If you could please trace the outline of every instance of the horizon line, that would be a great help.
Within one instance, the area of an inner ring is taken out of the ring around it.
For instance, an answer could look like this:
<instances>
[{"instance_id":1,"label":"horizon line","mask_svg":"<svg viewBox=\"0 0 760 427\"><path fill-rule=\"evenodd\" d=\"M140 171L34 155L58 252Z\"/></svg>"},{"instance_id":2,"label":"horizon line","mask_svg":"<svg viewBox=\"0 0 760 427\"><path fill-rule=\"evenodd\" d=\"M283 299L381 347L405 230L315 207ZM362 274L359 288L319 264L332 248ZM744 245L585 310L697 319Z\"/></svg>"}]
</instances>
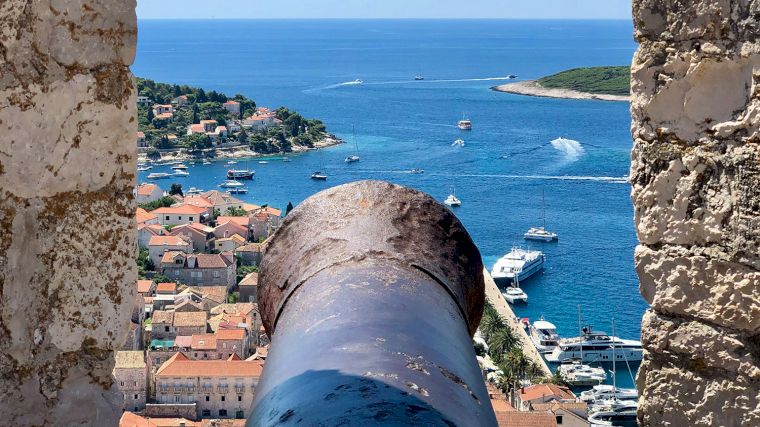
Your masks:
<instances>
[{"instance_id":1,"label":"horizon line","mask_svg":"<svg viewBox=\"0 0 760 427\"><path fill-rule=\"evenodd\" d=\"M339 17L329 18L325 17L311 18L303 18L299 17L291 18L278 17L262 18L196 18L174 17L170 18L142 17L144 18L137 17L138 21L147 21L151 20L156 21L337 21L368 20L409 21L517 21L631 21L632 23L633 18L547 18L521 17L500 17L496 18L490 17L402 17Z\"/></svg>"}]
</instances>

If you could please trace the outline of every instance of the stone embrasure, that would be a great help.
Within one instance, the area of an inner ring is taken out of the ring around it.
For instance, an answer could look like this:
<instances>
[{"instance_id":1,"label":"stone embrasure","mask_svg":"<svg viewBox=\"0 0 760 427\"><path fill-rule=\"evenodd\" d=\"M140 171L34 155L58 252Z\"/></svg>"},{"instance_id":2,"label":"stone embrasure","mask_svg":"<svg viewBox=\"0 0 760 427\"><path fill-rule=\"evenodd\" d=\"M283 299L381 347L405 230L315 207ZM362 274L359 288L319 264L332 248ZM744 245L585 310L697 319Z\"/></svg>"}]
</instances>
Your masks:
<instances>
[{"instance_id":1,"label":"stone embrasure","mask_svg":"<svg viewBox=\"0 0 760 427\"><path fill-rule=\"evenodd\" d=\"M117 425L121 410L121 396L112 386L113 349L122 342L131 312L136 274L134 209L132 195L135 178L135 96L129 68L136 50L135 0L5 0L0 3L0 408L3 425L100 426Z\"/></svg>"},{"instance_id":2,"label":"stone embrasure","mask_svg":"<svg viewBox=\"0 0 760 427\"><path fill-rule=\"evenodd\" d=\"M631 174L636 227L640 243L635 255L642 293L652 306L645 316L642 332L646 358L639 372L638 385L642 393L638 417L642 426L760 426L760 197L760 0L634 0L634 19L639 46L632 65L632 112L634 145Z\"/></svg>"}]
</instances>

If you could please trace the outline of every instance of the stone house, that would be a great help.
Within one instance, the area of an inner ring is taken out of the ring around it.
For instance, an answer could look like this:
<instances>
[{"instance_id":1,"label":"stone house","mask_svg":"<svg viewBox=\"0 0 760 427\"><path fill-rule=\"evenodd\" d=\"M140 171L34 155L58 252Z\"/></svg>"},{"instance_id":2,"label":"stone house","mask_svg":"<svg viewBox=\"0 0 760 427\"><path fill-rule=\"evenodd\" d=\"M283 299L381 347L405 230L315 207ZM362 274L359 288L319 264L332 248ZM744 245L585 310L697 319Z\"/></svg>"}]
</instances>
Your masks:
<instances>
[{"instance_id":1,"label":"stone house","mask_svg":"<svg viewBox=\"0 0 760 427\"><path fill-rule=\"evenodd\" d=\"M147 249L150 239L154 236L162 236L167 235L167 230L160 225L156 224L142 224L138 223L137 227L138 233L138 247L140 248Z\"/></svg>"},{"instance_id":2,"label":"stone house","mask_svg":"<svg viewBox=\"0 0 760 427\"><path fill-rule=\"evenodd\" d=\"M223 104L223 108L237 117L240 115L240 109L241 107L239 102L233 100L229 100Z\"/></svg>"},{"instance_id":3,"label":"stone house","mask_svg":"<svg viewBox=\"0 0 760 427\"><path fill-rule=\"evenodd\" d=\"M261 262L263 254L263 250L264 244L254 243L249 243L239 247L233 252L240 258L242 265L247 266L258 266Z\"/></svg>"},{"instance_id":4,"label":"stone house","mask_svg":"<svg viewBox=\"0 0 760 427\"><path fill-rule=\"evenodd\" d=\"M163 257L166 252L183 252L188 254L192 253L193 249L192 245L181 236L169 235L165 235L163 236L152 236L148 242L147 248L148 248L150 258L156 268L160 265Z\"/></svg>"},{"instance_id":5,"label":"stone house","mask_svg":"<svg viewBox=\"0 0 760 427\"><path fill-rule=\"evenodd\" d=\"M211 215L209 209L188 205L179 205L181 206L163 207L154 210L150 212L157 217L159 224L166 226L167 225L173 226L198 222L205 223Z\"/></svg>"},{"instance_id":6,"label":"stone house","mask_svg":"<svg viewBox=\"0 0 760 427\"><path fill-rule=\"evenodd\" d=\"M231 328L229 329L219 329L215 332L215 336L217 344L217 352L220 354L221 358L226 358L230 357L234 354L236 354L241 358L247 358L249 354L248 339L248 334L246 330L241 328Z\"/></svg>"},{"instance_id":7,"label":"stone house","mask_svg":"<svg viewBox=\"0 0 760 427\"><path fill-rule=\"evenodd\" d=\"M181 252L166 252L160 262L160 271L166 276L180 283L193 286L206 286L223 285L230 289L236 284L236 263L233 255L230 251L219 254L188 254Z\"/></svg>"},{"instance_id":8,"label":"stone house","mask_svg":"<svg viewBox=\"0 0 760 427\"><path fill-rule=\"evenodd\" d=\"M164 192L158 185L151 183L144 183L139 185L136 189L136 203L141 204L146 203L158 200L164 196Z\"/></svg>"},{"instance_id":9,"label":"stone house","mask_svg":"<svg viewBox=\"0 0 760 427\"><path fill-rule=\"evenodd\" d=\"M532 405L543 403L549 403L554 401L563 402L575 402L576 396L566 387L560 386L553 384L537 384L520 388L515 395L517 400L513 406L521 411L529 411Z\"/></svg>"},{"instance_id":10,"label":"stone house","mask_svg":"<svg viewBox=\"0 0 760 427\"><path fill-rule=\"evenodd\" d=\"M200 253L207 252L210 248L214 238L213 228L212 228L200 223L192 223L173 227L169 234L175 236L181 236L192 244L193 251Z\"/></svg>"},{"instance_id":11,"label":"stone house","mask_svg":"<svg viewBox=\"0 0 760 427\"><path fill-rule=\"evenodd\" d=\"M242 302L257 303L258 277L258 272L252 272L247 275L239 282L238 286L240 298L239 301Z\"/></svg>"},{"instance_id":12,"label":"stone house","mask_svg":"<svg viewBox=\"0 0 760 427\"><path fill-rule=\"evenodd\" d=\"M147 384L148 376L147 367L143 351L115 351L115 363L113 371L114 382L124 397L124 409L132 411L140 411L144 409L147 401Z\"/></svg>"},{"instance_id":13,"label":"stone house","mask_svg":"<svg viewBox=\"0 0 760 427\"><path fill-rule=\"evenodd\" d=\"M539 403L531 405L533 411L540 412L547 412L552 414L555 418L556 424L560 427L588 427L588 405L583 402L555 402L548 403Z\"/></svg>"},{"instance_id":14,"label":"stone house","mask_svg":"<svg viewBox=\"0 0 760 427\"><path fill-rule=\"evenodd\" d=\"M187 312L175 312L173 318L173 328L175 335L181 335L190 336L198 334L205 334L208 327L207 325L208 313L204 311L189 311Z\"/></svg>"},{"instance_id":15,"label":"stone house","mask_svg":"<svg viewBox=\"0 0 760 427\"><path fill-rule=\"evenodd\" d=\"M245 361L234 356L225 360L192 360L182 353L177 353L161 365L155 375L156 400L162 404L197 404L198 418L232 418L243 419L249 416L254 396L263 368L263 363L257 360Z\"/></svg>"},{"instance_id":16,"label":"stone house","mask_svg":"<svg viewBox=\"0 0 760 427\"><path fill-rule=\"evenodd\" d=\"M231 217L219 217L217 220L217 225L214 229L213 233L215 238L218 239L228 238L236 234L247 240L250 233L247 223L249 218L244 217L246 224L241 224L241 221L230 220Z\"/></svg>"},{"instance_id":17,"label":"stone house","mask_svg":"<svg viewBox=\"0 0 760 427\"><path fill-rule=\"evenodd\" d=\"M219 238L215 240L214 245L215 250L222 252L234 252L237 248L246 244L246 239L238 234L232 234L231 236L223 238Z\"/></svg>"}]
</instances>

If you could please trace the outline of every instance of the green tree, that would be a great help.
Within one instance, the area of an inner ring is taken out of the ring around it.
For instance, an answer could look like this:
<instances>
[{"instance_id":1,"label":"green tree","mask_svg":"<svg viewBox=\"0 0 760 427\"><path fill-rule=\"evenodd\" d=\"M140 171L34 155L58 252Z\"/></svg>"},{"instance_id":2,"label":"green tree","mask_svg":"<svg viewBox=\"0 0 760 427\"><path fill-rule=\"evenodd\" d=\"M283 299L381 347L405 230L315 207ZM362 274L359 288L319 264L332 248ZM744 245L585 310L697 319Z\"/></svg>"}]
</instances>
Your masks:
<instances>
[{"instance_id":1,"label":"green tree","mask_svg":"<svg viewBox=\"0 0 760 427\"><path fill-rule=\"evenodd\" d=\"M155 117L153 111L154 110L150 107L148 107L147 110L147 122L151 124L153 123Z\"/></svg>"},{"instance_id":2,"label":"green tree","mask_svg":"<svg viewBox=\"0 0 760 427\"><path fill-rule=\"evenodd\" d=\"M235 207L231 206L227 208L225 212L225 216L245 216L248 214L247 213L244 209Z\"/></svg>"},{"instance_id":3,"label":"green tree","mask_svg":"<svg viewBox=\"0 0 760 427\"><path fill-rule=\"evenodd\" d=\"M147 211L151 211L157 209L161 207L169 207L175 204L177 202L173 198L168 196L165 196L155 201L144 203L139 205L139 207Z\"/></svg>"},{"instance_id":4,"label":"green tree","mask_svg":"<svg viewBox=\"0 0 760 427\"><path fill-rule=\"evenodd\" d=\"M170 189L168 193L170 195L177 195L184 196L182 188L182 185L178 183L172 183Z\"/></svg>"},{"instance_id":5,"label":"green tree","mask_svg":"<svg viewBox=\"0 0 760 427\"><path fill-rule=\"evenodd\" d=\"M199 133L195 134L191 135L186 138L187 147L192 151L197 151L203 149L212 148L212 142L209 136L205 134Z\"/></svg>"},{"instance_id":6,"label":"green tree","mask_svg":"<svg viewBox=\"0 0 760 427\"><path fill-rule=\"evenodd\" d=\"M161 157L160 151L157 148L153 147L149 147L146 152L146 154L149 159L156 160L160 159Z\"/></svg>"},{"instance_id":7,"label":"green tree","mask_svg":"<svg viewBox=\"0 0 760 427\"><path fill-rule=\"evenodd\" d=\"M198 105L195 103L193 103L192 108L192 118L191 123L199 123L199 113L200 113Z\"/></svg>"},{"instance_id":8,"label":"green tree","mask_svg":"<svg viewBox=\"0 0 760 427\"><path fill-rule=\"evenodd\" d=\"M244 144L246 144L248 141L248 135L245 129L243 127L239 133L237 138L239 143Z\"/></svg>"},{"instance_id":9,"label":"green tree","mask_svg":"<svg viewBox=\"0 0 760 427\"><path fill-rule=\"evenodd\" d=\"M153 271L155 267L149 255L149 251L144 248L140 248L138 254L137 260L138 272L138 277L143 280L146 276L146 272Z\"/></svg>"},{"instance_id":10,"label":"green tree","mask_svg":"<svg viewBox=\"0 0 760 427\"><path fill-rule=\"evenodd\" d=\"M510 327L504 327L506 328L499 329L492 333L488 340L489 354L491 357L497 364L503 361L506 355L510 353L515 347L518 344L519 340Z\"/></svg>"},{"instance_id":11,"label":"green tree","mask_svg":"<svg viewBox=\"0 0 760 427\"><path fill-rule=\"evenodd\" d=\"M287 216L294 208L292 202L288 202L288 204L285 211L285 216Z\"/></svg>"}]
</instances>

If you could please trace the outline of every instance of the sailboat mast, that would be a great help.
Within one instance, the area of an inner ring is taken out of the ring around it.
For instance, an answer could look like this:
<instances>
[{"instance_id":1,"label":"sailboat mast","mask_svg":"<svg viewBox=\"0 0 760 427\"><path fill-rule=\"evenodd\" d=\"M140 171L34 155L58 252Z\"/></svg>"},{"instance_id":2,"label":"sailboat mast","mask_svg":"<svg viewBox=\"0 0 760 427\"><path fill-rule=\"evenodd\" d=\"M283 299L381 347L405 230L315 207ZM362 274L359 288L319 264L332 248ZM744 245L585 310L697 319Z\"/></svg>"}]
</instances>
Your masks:
<instances>
[{"instance_id":1,"label":"sailboat mast","mask_svg":"<svg viewBox=\"0 0 760 427\"><path fill-rule=\"evenodd\" d=\"M616 365L615 342L615 322L613 316L612 321L612 344L613 366L613 400L615 401L617 400L616 395Z\"/></svg>"},{"instance_id":2,"label":"sailboat mast","mask_svg":"<svg viewBox=\"0 0 760 427\"><path fill-rule=\"evenodd\" d=\"M578 316L579 336L583 337L581 322L581 313L580 304L578 304L577 307L578 312ZM580 355L581 363L583 363L583 341L581 341L580 350Z\"/></svg>"},{"instance_id":3,"label":"sailboat mast","mask_svg":"<svg viewBox=\"0 0 760 427\"><path fill-rule=\"evenodd\" d=\"M355 147L355 154L358 155L358 143L356 138L355 129L355 125L352 125L352 136Z\"/></svg>"},{"instance_id":4,"label":"sailboat mast","mask_svg":"<svg viewBox=\"0 0 760 427\"><path fill-rule=\"evenodd\" d=\"M546 227L546 220L545 201L545 190L542 186L542 210L543 224L544 230Z\"/></svg>"}]
</instances>

